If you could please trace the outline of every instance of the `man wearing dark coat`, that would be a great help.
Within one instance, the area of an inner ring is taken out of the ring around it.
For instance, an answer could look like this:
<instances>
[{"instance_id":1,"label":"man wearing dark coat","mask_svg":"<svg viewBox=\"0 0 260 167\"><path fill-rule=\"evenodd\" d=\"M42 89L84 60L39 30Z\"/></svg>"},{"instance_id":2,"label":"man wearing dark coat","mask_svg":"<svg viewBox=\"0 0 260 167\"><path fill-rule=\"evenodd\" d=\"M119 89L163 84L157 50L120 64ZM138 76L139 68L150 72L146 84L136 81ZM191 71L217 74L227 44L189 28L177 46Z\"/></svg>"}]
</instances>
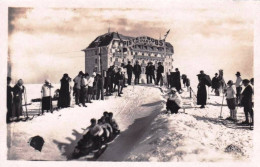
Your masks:
<instances>
[{"instance_id":1,"label":"man wearing dark coat","mask_svg":"<svg viewBox=\"0 0 260 167\"><path fill-rule=\"evenodd\" d=\"M175 86L177 87L175 87L178 92L180 92L181 88L181 82L180 77L180 73L178 69L177 67L175 70L175 79L174 77L176 84Z\"/></svg>"},{"instance_id":2,"label":"man wearing dark coat","mask_svg":"<svg viewBox=\"0 0 260 167\"><path fill-rule=\"evenodd\" d=\"M218 73L215 73L215 77L213 77L212 82L212 92L214 90L216 96L219 96L219 94L220 82L218 77Z\"/></svg>"},{"instance_id":3,"label":"man wearing dark coat","mask_svg":"<svg viewBox=\"0 0 260 167\"><path fill-rule=\"evenodd\" d=\"M145 71L147 82L148 85L150 83L149 78L150 80L150 72L151 74L150 69L150 62L149 62L146 67Z\"/></svg>"},{"instance_id":4,"label":"man wearing dark coat","mask_svg":"<svg viewBox=\"0 0 260 167\"><path fill-rule=\"evenodd\" d=\"M130 61L128 61L128 64L122 67L127 69L128 80L127 81L128 85L131 85L132 76L133 70L133 66L132 66Z\"/></svg>"},{"instance_id":5,"label":"man wearing dark coat","mask_svg":"<svg viewBox=\"0 0 260 167\"><path fill-rule=\"evenodd\" d=\"M12 116L12 109L13 101L13 97L12 93L13 89L10 85L11 81L11 78L9 77L7 77L7 112L6 119L6 123L10 123L12 121L10 120Z\"/></svg>"},{"instance_id":6,"label":"man wearing dark coat","mask_svg":"<svg viewBox=\"0 0 260 167\"><path fill-rule=\"evenodd\" d=\"M135 63L133 71L134 72L135 78L135 84L139 84L139 82L141 71L141 66L140 66L138 61L136 61L136 65Z\"/></svg>"},{"instance_id":7,"label":"man wearing dark coat","mask_svg":"<svg viewBox=\"0 0 260 167\"><path fill-rule=\"evenodd\" d=\"M58 104L58 108L63 108L70 107L70 99L71 101L70 94L71 89L70 86L71 78L69 77L67 73L65 73L60 81L61 84L59 94Z\"/></svg>"},{"instance_id":8,"label":"man wearing dark coat","mask_svg":"<svg viewBox=\"0 0 260 167\"><path fill-rule=\"evenodd\" d=\"M158 62L157 75L157 83L156 84L157 86L162 79L162 73L164 72L164 68L161 63L162 62ZM161 84L162 86L162 81Z\"/></svg>"},{"instance_id":9,"label":"man wearing dark coat","mask_svg":"<svg viewBox=\"0 0 260 167\"><path fill-rule=\"evenodd\" d=\"M155 84L156 82L155 81L155 77L154 70L155 72L155 67L151 61L150 64L149 68L150 76L150 83L154 83L152 81L153 79Z\"/></svg>"},{"instance_id":10,"label":"man wearing dark coat","mask_svg":"<svg viewBox=\"0 0 260 167\"><path fill-rule=\"evenodd\" d=\"M206 74L205 76L204 71L200 71L200 74L196 75L198 76L199 83L198 85L197 96L197 105L201 105L200 109L201 108L205 108L207 97L206 82L206 77L205 79Z\"/></svg>"},{"instance_id":11,"label":"man wearing dark coat","mask_svg":"<svg viewBox=\"0 0 260 167\"><path fill-rule=\"evenodd\" d=\"M121 72L121 68L119 68L117 73L115 74L115 78L116 84L118 88L118 96L121 96L124 84L123 86L123 74Z\"/></svg>"},{"instance_id":12,"label":"man wearing dark coat","mask_svg":"<svg viewBox=\"0 0 260 167\"><path fill-rule=\"evenodd\" d=\"M253 111L252 106L252 99L253 91L252 87L249 83L250 81L246 79L244 79L243 82L242 82L245 87L244 91L243 89L241 103L244 108L245 118L246 120L241 124L249 124L248 114L249 113L252 120L252 122L250 124L253 125L254 121Z\"/></svg>"},{"instance_id":13,"label":"man wearing dark coat","mask_svg":"<svg viewBox=\"0 0 260 167\"><path fill-rule=\"evenodd\" d=\"M22 96L25 90L25 87L23 85L23 80L21 79L19 79L17 83L13 88L13 106L14 116L18 118L16 119L19 120L19 117L23 114L22 103Z\"/></svg>"},{"instance_id":14,"label":"man wearing dark coat","mask_svg":"<svg viewBox=\"0 0 260 167\"><path fill-rule=\"evenodd\" d=\"M97 91L96 100L100 100L98 99L101 97L102 85L102 76L98 73L96 76L96 83Z\"/></svg>"}]
</instances>

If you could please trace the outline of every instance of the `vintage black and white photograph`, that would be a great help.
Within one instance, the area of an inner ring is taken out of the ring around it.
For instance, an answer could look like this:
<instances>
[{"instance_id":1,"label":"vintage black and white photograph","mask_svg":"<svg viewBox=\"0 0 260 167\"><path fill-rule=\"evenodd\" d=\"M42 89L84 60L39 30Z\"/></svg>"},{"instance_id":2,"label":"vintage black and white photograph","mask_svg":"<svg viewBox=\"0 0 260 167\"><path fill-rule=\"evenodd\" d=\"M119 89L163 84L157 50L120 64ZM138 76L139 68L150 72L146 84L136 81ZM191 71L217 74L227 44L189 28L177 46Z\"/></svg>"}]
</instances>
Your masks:
<instances>
[{"instance_id":1,"label":"vintage black and white photograph","mask_svg":"<svg viewBox=\"0 0 260 167\"><path fill-rule=\"evenodd\" d=\"M254 119L254 71L255 23L257 2L233 0L221 1L206 1L202 0L192 1L134 1L125 3L121 0L121 4L105 6L105 2L100 6L41 6L19 5L8 6L7 23L8 28L7 53L7 73L2 78L7 84L3 85L6 102L3 113L6 130L6 157L8 161L67 161L126 162L238 162L249 163L253 161L255 154L254 138L257 134L254 126L259 121ZM81 3L87 4L88 0Z\"/></svg>"}]
</instances>

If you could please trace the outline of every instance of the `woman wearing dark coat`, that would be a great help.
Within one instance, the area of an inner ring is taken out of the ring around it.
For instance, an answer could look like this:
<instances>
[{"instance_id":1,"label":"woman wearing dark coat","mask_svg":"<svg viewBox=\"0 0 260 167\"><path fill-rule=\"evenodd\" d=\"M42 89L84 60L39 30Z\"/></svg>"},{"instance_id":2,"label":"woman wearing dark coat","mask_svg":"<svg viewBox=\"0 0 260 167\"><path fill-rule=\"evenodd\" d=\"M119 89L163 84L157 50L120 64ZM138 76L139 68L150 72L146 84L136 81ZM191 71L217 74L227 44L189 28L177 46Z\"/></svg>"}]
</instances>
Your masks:
<instances>
[{"instance_id":1,"label":"woman wearing dark coat","mask_svg":"<svg viewBox=\"0 0 260 167\"><path fill-rule=\"evenodd\" d=\"M68 75L69 74L64 74L62 79L60 80L61 84L59 95L58 106L60 108L70 107L70 99L71 101L70 94L70 86L69 81L70 83L71 79Z\"/></svg>"},{"instance_id":2,"label":"woman wearing dark coat","mask_svg":"<svg viewBox=\"0 0 260 167\"><path fill-rule=\"evenodd\" d=\"M25 88L23 85L23 80L21 79L19 79L17 83L13 88L13 109L14 113L13 113L16 118L17 116L17 120L19 120L19 117L22 116L23 112L22 105L22 99L24 98L22 98Z\"/></svg>"},{"instance_id":3,"label":"woman wearing dark coat","mask_svg":"<svg viewBox=\"0 0 260 167\"><path fill-rule=\"evenodd\" d=\"M201 71L201 74L197 75L199 80L197 95L197 105L201 105L200 109L201 108L205 108L207 97L207 93L205 81L205 75L203 71Z\"/></svg>"},{"instance_id":4,"label":"woman wearing dark coat","mask_svg":"<svg viewBox=\"0 0 260 167\"><path fill-rule=\"evenodd\" d=\"M10 85L11 81L11 78L9 77L7 77L7 112L6 123L10 123L11 120L10 120L12 116L12 109L13 101L13 97L12 93L13 89Z\"/></svg>"}]
</instances>

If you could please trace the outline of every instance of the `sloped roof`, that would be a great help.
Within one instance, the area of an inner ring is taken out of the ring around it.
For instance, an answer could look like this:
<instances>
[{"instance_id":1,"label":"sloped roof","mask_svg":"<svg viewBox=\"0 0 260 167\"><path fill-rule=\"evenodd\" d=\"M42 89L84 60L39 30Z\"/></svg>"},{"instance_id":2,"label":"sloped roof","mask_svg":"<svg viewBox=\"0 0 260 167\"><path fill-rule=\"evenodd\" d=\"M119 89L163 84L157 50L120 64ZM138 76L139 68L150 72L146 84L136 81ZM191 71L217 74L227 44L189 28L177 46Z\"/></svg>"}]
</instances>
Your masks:
<instances>
[{"instance_id":1,"label":"sloped roof","mask_svg":"<svg viewBox=\"0 0 260 167\"><path fill-rule=\"evenodd\" d=\"M110 44L113 39L130 40L136 38L134 37L126 36L118 33L116 32L110 32L112 33L108 33L98 36L94 41L93 40L90 44L86 49L98 47L107 46ZM168 42L166 42L166 46L167 50L171 50L172 53L173 51L173 46ZM153 49L151 49L149 45L148 47L148 51L149 50L155 50L155 46Z\"/></svg>"}]
</instances>

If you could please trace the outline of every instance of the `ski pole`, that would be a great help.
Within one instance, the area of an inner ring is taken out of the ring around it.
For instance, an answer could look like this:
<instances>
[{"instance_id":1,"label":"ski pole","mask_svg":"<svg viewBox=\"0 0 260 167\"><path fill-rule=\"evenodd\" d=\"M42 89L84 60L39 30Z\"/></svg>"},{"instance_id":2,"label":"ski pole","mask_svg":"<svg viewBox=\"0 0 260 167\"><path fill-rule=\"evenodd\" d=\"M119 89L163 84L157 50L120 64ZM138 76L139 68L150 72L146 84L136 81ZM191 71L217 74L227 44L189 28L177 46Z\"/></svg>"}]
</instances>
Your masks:
<instances>
[{"instance_id":1,"label":"ski pole","mask_svg":"<svg viewBox=\"0 0 260 167\"><path fill-rule=\"evenodd\" d=\"M26 115L26 119L28 119L28 115L27 106L27 97L26 88L24 86L24 97L25 103Z\"/></svg>"},{"instance_id":2,"label":"ski pole","mask_svg":"<svg viewBox=\"0 0 260 167\"><path fill-rule=\"evenodd\" d=\"M219 118L223 118L222 115L222 111L224 99L224 95L226 94L223 94L222 102L220 115Z\"/></svg>"}]
</instances>

